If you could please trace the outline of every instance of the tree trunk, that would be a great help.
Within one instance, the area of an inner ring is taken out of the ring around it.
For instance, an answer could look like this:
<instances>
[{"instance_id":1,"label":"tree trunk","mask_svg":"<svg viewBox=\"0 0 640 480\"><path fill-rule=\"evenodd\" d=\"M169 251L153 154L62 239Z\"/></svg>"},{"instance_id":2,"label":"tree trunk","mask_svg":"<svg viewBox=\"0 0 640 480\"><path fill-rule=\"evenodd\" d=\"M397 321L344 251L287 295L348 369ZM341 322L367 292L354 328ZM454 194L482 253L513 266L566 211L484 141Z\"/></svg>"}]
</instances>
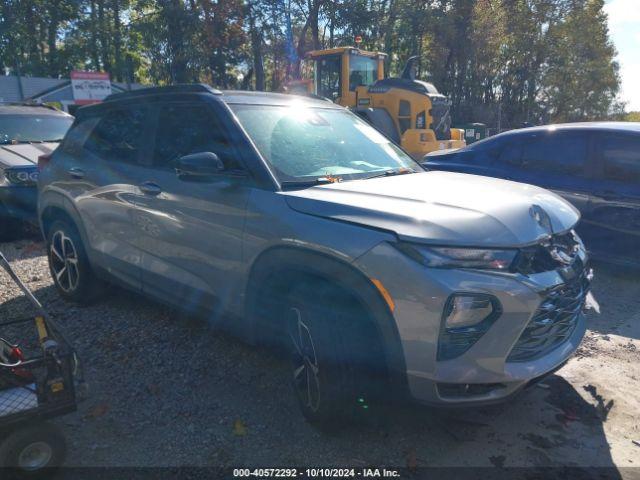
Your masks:
<instances>
[{"instance_id":1,"label":"tree trunk","mask_svg":"<svg viewBox=\"0 0 640 480\"><path fill-rule=\"evenodd\" d=\"M98 46L98 26L96 12L96 0L91 0L90 7L90 51L89 53L95 68L97 71L101 70L100 57Z\"/></svg>"},{"instance_id":2,"label":"tree trunk","mask_svg":"<svg viewBox=\"0 0 640 480\"><path fill-rule=\"evenodd\" d=\"M122 32L120 14L120 9L119 0L113 0L114 31L113 39L114 41L115 70L114 75L117 81L123 81L123 67L121 47L122 43Z\"/></svg>"},{"instance_id":3,"label":"tree trunk","mask_svg":"<svg viewBox=\"0 0 640 480\"><path fill-rule=\"evenodd\" d=\"M102 61L102 66L105 71L110 72L111 68L110 55L109 32L105 10L105 0L97 0L98 4L98 16L99 30L100 46Z\"/></svg>"},{"instance_id":4,"label":"tree trunk","mask_svg":"<svg viewBox=\"0 0 640 480\"><path fill-rule=\"evenodd\" d=\"M253 60L253 71L255 78L255 89L259 91L264 91L265 89L264 60L263 61L262 44L263 42L262 33L256 28L254 16L250 13L249 19L250 25Z\"/></svg>"},{"instance_id":5,"label":"tree trunk","mask_svg":"<svg viewBox=\"0 0 640 480\"><path fill-rule=\"evenodd\" d=\"M59 24L59 2L57 0L50 2L49 13L49 18L47 42L48 50L48 69L50 77L58 77L60 73L59 70L57 58L57 36Z\"/></svg>"}]
</instances>

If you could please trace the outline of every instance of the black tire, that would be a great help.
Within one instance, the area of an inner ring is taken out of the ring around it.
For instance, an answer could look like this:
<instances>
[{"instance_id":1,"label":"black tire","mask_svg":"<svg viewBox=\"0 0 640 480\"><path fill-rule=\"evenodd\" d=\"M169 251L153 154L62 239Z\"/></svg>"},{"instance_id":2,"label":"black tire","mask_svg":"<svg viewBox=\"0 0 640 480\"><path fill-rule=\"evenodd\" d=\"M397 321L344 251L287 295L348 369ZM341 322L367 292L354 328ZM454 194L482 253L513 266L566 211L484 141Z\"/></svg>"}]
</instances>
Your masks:
<instances>
[{"instance_id":1,"label":"black tire","mask_svg":"<svg viewBox=\"0 0 640 480\"><path fill-rule=\"evenodd\" d=\"M103 294L105 287L103 281L96 277L89 262L83 243L75 225L61 220L53 222L47 233L47 252L50 270L55 286L59 293L65 300L81 304L89 304L99 299Z\"/></svg>"},{"instance_id":2,"label":"black tire","mask_svg":"<svg viewBox=\"0 0 640 480\"><path fill-rule=\"evenodd\" d=\"M8 435L0 444L0 467L15 473L17 478L32 477L49 477L50 473L62 464L66 455L66 440L57 427L47 423L40 423L17 428Z\"/></svg>"},{"instance_id":3,"label":"black tire","mask_svg":"<svg viewBox=\"0 0 640 480\"><path fill-rule=\"evenodd\" d=\"M20 219L9 216L4 207L0 204L0 242L7 242L15 240L21 237L24 231L24 223Z\"/></svg>"},{"instance_id":4,"label":"black tire","mask_svg":"<svg viewBox=\"0 0 640 480\"><path fill-rule=\"evenodd\" d=\"M325 428L332 429L357 418L362 411L368 408L376 395L376 391L386 380L380 361L377 337L374 325L367 321L366 312L354 297L345 294L324 281L308 281L296 286L287 297L284 308L285 330L288 337L291 354L291 375L294 391L302 413L309 422Z\"/></svg>"}]
</instances>

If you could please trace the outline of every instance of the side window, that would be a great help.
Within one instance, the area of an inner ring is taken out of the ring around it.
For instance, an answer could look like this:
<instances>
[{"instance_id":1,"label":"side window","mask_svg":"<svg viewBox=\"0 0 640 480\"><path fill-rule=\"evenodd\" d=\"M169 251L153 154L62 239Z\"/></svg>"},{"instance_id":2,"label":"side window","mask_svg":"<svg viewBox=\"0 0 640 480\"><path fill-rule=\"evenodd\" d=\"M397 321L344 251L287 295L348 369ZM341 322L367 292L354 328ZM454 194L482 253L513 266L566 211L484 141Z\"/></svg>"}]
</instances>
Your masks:
<instances>
[{"instance_id":1,"label":"side window","mask_svg":"<svg viewBox=\"0 0 640 480\"><path fill-rule=\"evenodd\" d=\"M322 58L317 61L318 95L333 100L340 96L340 90L341 64L342 64L340 55Z\"/></svg>"},{"instance_id":2,"label":"side window","mask_svg":"<svg viewBox=\"0 0 640 480\"><path fill-rule=\"evenodd\" d=\"M522 167L528 170L570 175L584 176L587 157L587 140L585 134L575 133L566 133L552 132L537 136L525 142L522 151Z\"/></svg>"},{"instance_id":3,"label":"side window","mask_svg":"<svg viewBox=\"0 0 640 480\"><path fill-rule=\"evenodd\" d=\"M602 150L603 172L604 178L611 180L628 183L635 183L640 182L640 137L622 136L614 135L603 137L601 146Z\"/></svg>"},{"instance_id":4,"label":"side window","mask_svg":"<svg viewBox=\"0 0 640 480\"><path fill-rule=\"evenodd\" d=\"M82 152L82 148L92 131L100 120L100 117L83 117L76 120L65 137L62 144L59 149L65 153L72 155L80 155Z\"/></svg>"},{"instance_id":5,"label":"side window","mask_svg":"<svg viewBox=\"0 0 640 480\"><path fill-rule=\"evenodd\" d=\"M166 168L173 168L173 162L183 156L194 153L209 152L217 154L228 169L236 169L240 167L230 154L229 145L218 123L207 105L201 104L175 104L162 106L159 112L158 122L153 160L154 165Z\"/></svg>"},{"instance_id":6,"label":"side window","mask_svg":"<svg viewBox=\"0 0 640 480\"><path fill-rule=\"evenodd\" d=\"M503 146L503 147L497 154L497 159L500 164L516 167L522 167L522 150L523 150L521 141L512 141Z\"/></svg>"},{"instance_id":7,"label":"side window","mask_svg":"<svg viewBox=\"0 0 640 480\"><path fill-rule=\"evenodd\" d=\"M127 163L136 163L138 156L142 139L146 109L141 106L131 106L133 107L110 110L101 118L89 135L84 145L85 149L106 160L120 161Z\"/></svg>"}]
</instances>

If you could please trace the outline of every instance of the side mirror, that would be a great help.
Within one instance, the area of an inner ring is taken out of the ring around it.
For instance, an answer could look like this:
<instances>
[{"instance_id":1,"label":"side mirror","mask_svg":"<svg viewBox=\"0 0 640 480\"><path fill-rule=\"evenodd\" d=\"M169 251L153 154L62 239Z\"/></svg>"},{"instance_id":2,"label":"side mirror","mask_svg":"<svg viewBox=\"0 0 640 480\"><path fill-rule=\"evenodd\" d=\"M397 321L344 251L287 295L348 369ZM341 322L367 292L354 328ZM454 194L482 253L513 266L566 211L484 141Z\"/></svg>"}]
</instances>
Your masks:
<instances>
[{"instance_id":1,"label":"side mirror","mask_svg":"<svg viewBox=\"0 0 640 480\"><path fill-rule=\"evenodd\" d=\"M176 174L182 178L189 178L194 180L201 179L205 179L212 176L218 175L225 170L224 164L216 154L211 152L200 152L181 157L176 161L175 166Z\"/></svg>"}]
</instances>

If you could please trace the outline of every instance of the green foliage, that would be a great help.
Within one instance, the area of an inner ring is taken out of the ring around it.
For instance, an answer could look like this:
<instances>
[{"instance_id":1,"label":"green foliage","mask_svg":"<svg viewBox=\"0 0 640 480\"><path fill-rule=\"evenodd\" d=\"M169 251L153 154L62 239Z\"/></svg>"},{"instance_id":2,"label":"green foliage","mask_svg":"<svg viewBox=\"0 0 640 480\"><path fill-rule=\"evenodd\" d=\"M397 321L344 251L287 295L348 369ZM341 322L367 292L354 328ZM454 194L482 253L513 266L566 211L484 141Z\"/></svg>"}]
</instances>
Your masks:
<instances>
[{"instance_id":1,"label":"green foliage","mask_svg":"<svg viewBox=\"0 0 640 480\"><path fill-rule=\"evenodd\" d=\"M388 53L388 73L399 74L409 56L419 55L418 77L432 82L451 99L456 122L478 121L507 128L526 122L536 123L624 117L623 106L617 99L620 80L613 46L609 39L603 0L112 0L3 0L0 4L0 69L31 75L66 76L71 69L106 70L115 80L160 84L201 81L227 88L279 89L285 81L299 75L301 58L311 49L351 45L356 34L363 37L361 48Z\"/></svg>"}]
</instances>

